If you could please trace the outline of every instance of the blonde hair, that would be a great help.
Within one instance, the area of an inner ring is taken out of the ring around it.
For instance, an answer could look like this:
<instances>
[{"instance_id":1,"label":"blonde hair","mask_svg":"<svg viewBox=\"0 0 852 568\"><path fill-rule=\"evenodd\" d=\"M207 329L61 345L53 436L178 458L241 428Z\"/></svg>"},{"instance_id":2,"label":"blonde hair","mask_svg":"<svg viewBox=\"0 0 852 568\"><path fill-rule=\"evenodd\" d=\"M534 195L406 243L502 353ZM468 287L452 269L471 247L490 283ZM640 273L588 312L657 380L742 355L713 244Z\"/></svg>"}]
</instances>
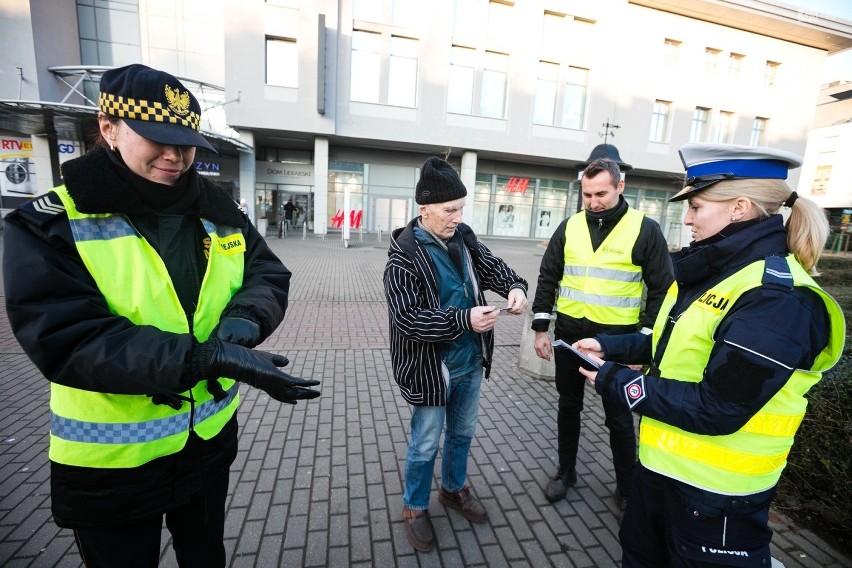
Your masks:
<instances>
[{"instance_id":1,"label":"blonde hair","mask_svg":"<svg viewBox=\"0 0 852 568\"><path fill-rule=\"evenodd\" d=\"M801 265L812 275L819 275L816 266L829 234L829 226L826 216L816 203L810 199L799 196L790 209L790 214L786 225L787 247ZM792 191L784 180L776 179L735 179L720 181L699 192L700 197L710 201L726 201L742 197L749 199L757 210L760 217L764 218L779 213L784 203L790 196Z\"/></svg>"}]
</instances>

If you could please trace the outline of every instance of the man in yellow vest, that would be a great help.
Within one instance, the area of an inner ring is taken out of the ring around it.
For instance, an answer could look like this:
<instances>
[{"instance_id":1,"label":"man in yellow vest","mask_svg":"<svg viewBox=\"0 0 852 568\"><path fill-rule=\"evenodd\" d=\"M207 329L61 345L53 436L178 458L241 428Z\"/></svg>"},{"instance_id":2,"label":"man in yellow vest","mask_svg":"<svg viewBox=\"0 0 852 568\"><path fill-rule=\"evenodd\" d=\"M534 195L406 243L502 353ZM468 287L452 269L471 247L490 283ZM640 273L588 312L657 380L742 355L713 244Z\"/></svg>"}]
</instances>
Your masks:
<instances>
[{"instance_id":1,"label":"man in yellow vest","mask_svg":"<svg viewBox=\"0 0 852 568\"><path fill-rule=\"evenodd\" d=\"M50 382L50 447L52 516L59 526L71 529L87 567L158 566L164 517L179 566L225 567L224 526L229 469L237 454L239 382L261 389L271 398L291 404L318 396L317 382L284 374L285 356L252 350L274 331L285 315L291 274L223 189L198 175L193 163L197 147L215 151L199 132L201 108L193 95L172 75L137 64L105 71L100 82L99 144L82 157L63 163L64 184L16 209L5 218L4 281L9 322L20 345Z\"/></svg>"},{"instance_id":2,"label":"man in yellow vest","mask_svg":"<svg viewBox=\"0 0 852 568\"><path fill-rule=\"evenodd\" d=\"M582 371L605 401L640 414L639 461L631 480L630 499L620 531L624 566L718 566L761 567L771 565L768 514L773 495L807 405L805 394L843 353L846 326L841 308L811 278L828 234L828 221L814 201L801 198L784 182L789 168L802 164L797 155L771 148L709 144L687 144L679 151L687 172L686 187L670 200L689 199L684 224L691 228L694 241L673 257L676 278L663 303L651 337L637 334L584 338L575 345L594 356L630 363L652 363L647 374L607 361L598 372ZM790 211L786 227L781 209Z\"/></svg>"},{"instance_id":3,"label":"man in yellow vest","mask_svg":"<svg viewBox=\"0 0 852 568\"><path fill-rule=\"evenodd\" d=\"M554 354L547 332L554 304L556 308L555 337L569 343L600 332L625 333L644 327L649 333L672 277L668 248L658 224L628 205L623 196L624 185L618 163L608 158L598 158L585 167L581 182L583 210L563 221L556 229L542 258L533 308L536 354L549 361ZM567 489L577 482L577 459L585 381L578 368L562 349L555 353L556 385L559 396L557 420L558 470L545 489L545 497L552 502L564 499ZM604 405L616 478L615 503L620 512L628 495L630 471L636 460L636 440L632 415L629 410L605 401ZM644 282L647 288L645 312L640 314Z\"/></svg>"}]
</instances>

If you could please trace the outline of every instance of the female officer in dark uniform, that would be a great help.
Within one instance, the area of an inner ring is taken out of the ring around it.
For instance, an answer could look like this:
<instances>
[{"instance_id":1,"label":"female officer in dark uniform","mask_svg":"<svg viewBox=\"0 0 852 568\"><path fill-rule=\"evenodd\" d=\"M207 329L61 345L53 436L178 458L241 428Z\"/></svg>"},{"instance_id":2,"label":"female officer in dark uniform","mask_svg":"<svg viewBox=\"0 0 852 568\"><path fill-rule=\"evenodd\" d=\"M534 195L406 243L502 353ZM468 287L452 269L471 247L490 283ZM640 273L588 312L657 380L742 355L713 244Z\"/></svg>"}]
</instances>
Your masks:
<instances>
[{"instance_id":1,"label":"female officer in dark uniform","mask_svg":"<svg viewBox=\"0 0 852 568\"><path fill-rule=\"evenodd\" d=\"M608 361L597 373L581 370L604 398L622 403L642 416L639 437L639 461L632 476L630 497L620 531L624 566L770 566L768 508L807 404L804 395L836 362L843 351L845 325L841 308L811 278L828 233L828 223L816 204L793 193L784 181L789 168L801 165L797 156L773 149L726 145L688 144L680 152L687 171L686 187L671 200L689 199L685 221L695 240L673 257L676 280L663 304L652 335L605 336L581 340L575 345L593 355L631 363L652 362L647 375ZM790 211L786 227L780 210Z\"/></svg>"},{"instance_id":2,"label":"female officer in dark uniform","mask_svg":"<svg viewBox=\"0 0 852 568\"><path fill-rule=\"evenodd\" d=\"M290 274L225 191L197 175L194 165L195 146L211 147L199 133L200 108L195 98L174 76L138 64L103 73L98 118L102 144L80 158L63 164L63 184L6 216L4 267L6 305L13 333L51 385L50 447L52 512L57 525L72 529L84 563L89 567L158 566L163 516L180 566L225 566L223 532L229 468L237 453L238 381L263 389L271 398L290 403L320 395L307 387L319 383L289 376L279 369L288 362L284 357L251 350L272 333L285 316Z\"/></svg>"}]
</instances>

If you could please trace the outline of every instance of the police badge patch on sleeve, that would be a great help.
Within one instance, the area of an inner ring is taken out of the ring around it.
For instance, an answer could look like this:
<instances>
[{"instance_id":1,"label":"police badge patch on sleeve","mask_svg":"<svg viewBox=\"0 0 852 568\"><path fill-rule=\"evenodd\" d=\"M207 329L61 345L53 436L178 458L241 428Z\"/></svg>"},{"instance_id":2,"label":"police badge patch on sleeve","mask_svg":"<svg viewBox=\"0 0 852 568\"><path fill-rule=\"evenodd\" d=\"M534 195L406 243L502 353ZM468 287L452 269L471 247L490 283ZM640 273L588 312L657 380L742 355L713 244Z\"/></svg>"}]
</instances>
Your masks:
<instances>
[{"instance_id":1,"label":"police badge patch on sleeve","mask_svg":"<svg viewBox=\"0 0 852 568\"><path fill-rule=\"evenodd\" d=\"M646 392L644 384L644 375L638 375L635 379L624 385L624 391L626 399L631 410L640 402L646 398Z\"/></svg>"}]
</instances>

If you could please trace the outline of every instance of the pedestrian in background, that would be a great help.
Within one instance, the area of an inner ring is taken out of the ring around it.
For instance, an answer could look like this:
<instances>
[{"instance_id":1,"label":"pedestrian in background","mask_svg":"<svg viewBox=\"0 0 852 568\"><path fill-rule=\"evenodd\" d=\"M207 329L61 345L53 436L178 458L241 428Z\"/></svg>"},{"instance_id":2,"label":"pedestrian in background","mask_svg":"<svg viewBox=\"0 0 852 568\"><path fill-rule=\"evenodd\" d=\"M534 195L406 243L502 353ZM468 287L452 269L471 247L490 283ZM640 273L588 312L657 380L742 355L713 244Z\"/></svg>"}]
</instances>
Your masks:
<instances>
[{"instance_id":1,"label":"pedestrian in background","mask_svg":"<svg viewBox=\"0 0 852 568\"><path fill-rule=\"evenodd\" d=\"M50 449L52 514L57 525L72 529L82 558L88 567L158 566L164 515L179 566L225 566L224 518L230 466L237 454L238 381L265 391L271 398L290 403L318 396L317 381L297 379L278 369L288 363L283 356L252 350L274 331L285 315L291 275L224 190L198 175L193 166L196 146L214 150L199 133L200 107L196 99L174 76L138 64L105 71L100 82L99 145L84 156L62 164L64 184L10 213L5 219L4 285L10 326L24 350L50 382Z\"/></svg>"},{"instance_id":2,"label":"pedestrian in background","mask_svg":"<svg viewBox=\"0 0 852 568\"><path fill-rule=\"evenodd\" d=\"M694 241L673 256L676 281L667 294L652 335L598 335L575 344L598 359L652 364L647 374L607 361L598 372L582 371L605 401L640 414L639 461L631 483L630 498L620 532L624 566L723 566L762 567L771 565L768 509L807 405L805 393L836 363L843 351L846 324L840 306L811 279L829 231L825 216L813 201L799 197L785 182L789 169L802 165L797 155L774 149L732 145L688 144L679 151L687 172L686 187L669 201L689 200L684 223L690 227ZM790 213L785 227L782 209Z\"/></svg>"},{"instance_id":3,"label":"pedestrian in background","mask_svg":"<svg viewBox=\"0 0 852 568\"><path fill-rule=\"evenodd\" d=\"M290 197L287 202L280 207L278 238L281 238L286 231L292 226L293 218L293 212L297 209Z\"/></svg>"},{"instance_id":4,"label":"pedestrian in background","mask_svg":"<svg viewBox=\"0 0 852 568\"><path fill-rule=\"evenodd\" d=\"M469 452L476 426L481 378L489 374L494 343L493 330L500 311L485 302L484 291L491 290L508 299L508 313L521 314L526 309L527 282L490 251L461 220L467 190L453 167L441 158L431 157L423 164L415 195L420 215L393 232L384 275L384 288L388 303L392 365L395 379L405 400L412 405L409 443L404 474L403 515L408 541L418 551L430 551L434 545L434 536L428 511L434 466L442 431L446 427L442 459L439 501L473 523L482 523L488 519L487 511L466 483Z\"/></svg>"},{"instance_id":5,"label":"pedestrian in background","mask_svg":"<svg viewBox=\"0 0 852 568\"><path fill-rule=\"evenodd\" d=\"M538 357L549 361L554 354L547 331L554 305L556 309L555 338L570 344L581 338L601 332L628 333L642 328L649 334L673 277L667 244L658 224L637 210L629 207L623 196L624 185L618 164L610 158L600 158L585 167L581 180L583 210L563 221L556 229L542 258L533 307L534 317L531 327L535 332L534 348ZM545 489L545 498L551 502L560 501L577 481L576 465L581 426L585 379L564 350L557 350L555 356L555 385L559 395L557 416L558 470ZM616 479L615 505L621 511L629 494L629 476L636 459L636 439L633 418L629 410L605 400L604 407ZM644 313L640 313L644 282L647 289Z\"/></svg>"}]
</instances>

